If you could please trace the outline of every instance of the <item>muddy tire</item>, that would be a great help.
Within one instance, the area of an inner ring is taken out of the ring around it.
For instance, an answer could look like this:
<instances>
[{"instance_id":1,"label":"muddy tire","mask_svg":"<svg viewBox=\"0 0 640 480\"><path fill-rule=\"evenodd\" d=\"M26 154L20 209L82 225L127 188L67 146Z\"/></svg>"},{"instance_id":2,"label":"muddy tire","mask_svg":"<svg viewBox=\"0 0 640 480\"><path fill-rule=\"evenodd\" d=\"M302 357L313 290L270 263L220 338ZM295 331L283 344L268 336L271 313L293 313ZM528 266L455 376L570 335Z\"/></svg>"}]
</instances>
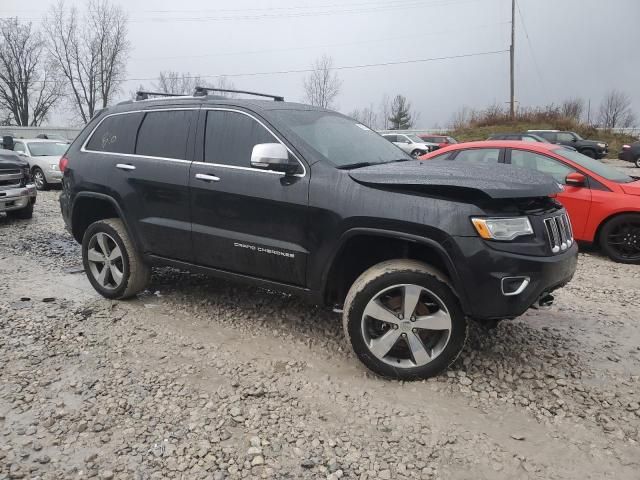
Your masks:
<instances>
[{"instance_id":1,"label":"muddy tire","mask_svg":"<svg viewBox=\"0 0 640 480\"><path fill-rule=\"evenodd\" d=\"M468 331L467 321L457 298L440 273L423 263L411 260L389 260L373 266L358 277L348 292L343 311L343 324L346 337L358 357L370 370L383 377L407 380L422 379L434 376L444 371L457 359L465 344Z\"/></svg>"},{"instance_id":2,"label":"muddy tire","mask_svg":"<svg viewBox=\"0 0 640 480\"><path fill-rule=\"evenodd\" d=\"M11 218L16 219L22 220L31 219L33 215L34 205L33 201L29 201L28 205L22 209L9 211L7 212L7 216Z\"/></svg>"},{"instance_id":3,"label":"muddy tire","mask_svg":"<svg viewBox=\"0 0 640 480\"><path fill-rule=\"evenodd\" d=\"M97 292L108 299L124 299L132 297L146 288L150 279L150 268L143 261L141 256L135 248L121 220L113 218L96 221L89 226L84 235L82 245L82 253L84 269L90 282Z\"/></svg>"}]
</instances>

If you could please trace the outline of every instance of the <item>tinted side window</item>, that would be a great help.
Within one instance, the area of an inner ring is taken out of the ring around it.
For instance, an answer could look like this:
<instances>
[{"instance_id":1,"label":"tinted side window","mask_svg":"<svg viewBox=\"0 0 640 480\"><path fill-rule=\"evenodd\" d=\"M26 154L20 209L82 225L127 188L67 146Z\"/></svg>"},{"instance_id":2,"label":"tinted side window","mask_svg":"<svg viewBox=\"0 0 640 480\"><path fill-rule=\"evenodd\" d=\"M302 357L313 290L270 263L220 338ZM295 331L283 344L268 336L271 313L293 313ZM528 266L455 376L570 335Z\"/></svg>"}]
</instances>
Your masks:
<instances>
[{"instance_id":1,"label":"tinted side window","mask_svg":"<svg viewBox=\"0 0 640 480\"><path fill-rule=\"evenodd\" d=\"M528 151L518 150L511 150L511 164L519 167L533 169L551 176L559 183L566 184L565 179L568 174L575 172L575 170L560 162L543 155Z\"/></svg>"},{"instance_id":2,"label":"tinted side window","mask_svg":"<svg viewBox=\"0 0 640 480\"><path fill-rule=\"evenodd\" d=\"M500 149L494 149L478 148L476 149L462 150L456 155L455 160L458 161L462 161L478 163L498 163L500 154Z\"/></svg>"},{"instance_id":3,"label":"tinted side window","mask_svg":"<svg viewBox=\"0 0 640 480\"><path fill-rule=\"evenodd\" d=\"M573 142L574 140L574 136L570 133L566 133L562 132L557 134L557 141L562 142Z\"/></svg>"},{"instance_id":4,"label":"tinted side window","mask_svg":"<svg viewBox=\"0 0 640 480\"><path fill-rule=\"evenodd\" d=\"M19 142L16 142L15 141L13 150L16 152L26 153L25 145Z\"/></svg>"},{"instance_id":5,"label":"tinted side window","mask_svg":"<svg viewBox=\"0 0 640 480\"><path fill-rule=\"evenodd\" d=\"M186 159L187 145L190 127L195 117L195 112L190 110L169 111L147 112L139 129L135 151L139 155L173 158L178 159Z\"/></svg>"},{"instance_id":6,"label":"tinted side window","mask_svg":"<svg viewBox=\"0 0 640 480\"><path fill-rule=\"evenodd\" d=\"M385 135L384 138L388 140L390 142L396 142L397 140L397 136L395 135Z\"/></svg>"},{"instance_id":7,"label":"tinted side window","mask_svg":"<svg viewBox=\"0 0 640 480\"><path fill-rule=\"evenodd\" d=\"M552 132L540 132L536 134L544 138L550 142L552 142L552 143L556 141L556 133Z\"/></svg>"},{"instance_id":8,"label":"tinted side window","mask_svg":"<svg viewBox=\"0 0 640 480\"><path fill-rule=\"evenodd\" d=\"M276 138L254 119L241 113L226 111L207 111L205 140L204 161L214 163L244 167L250 167L251 154L254 145L264 143L279 143Z\"/></svg>"},{"instance_id":9,"label":"tinted side window","mask_svg":"<svg viewBox=\"0 0 640 480\"><path fill-rule=\"evenodd\" d=\"M118 153L134 154L136 136L143 114L141 113L132 113L128 114L115 115L108 117L102 121L90 139L86 147L87 150Z\"/></svg>"}]
</instances>

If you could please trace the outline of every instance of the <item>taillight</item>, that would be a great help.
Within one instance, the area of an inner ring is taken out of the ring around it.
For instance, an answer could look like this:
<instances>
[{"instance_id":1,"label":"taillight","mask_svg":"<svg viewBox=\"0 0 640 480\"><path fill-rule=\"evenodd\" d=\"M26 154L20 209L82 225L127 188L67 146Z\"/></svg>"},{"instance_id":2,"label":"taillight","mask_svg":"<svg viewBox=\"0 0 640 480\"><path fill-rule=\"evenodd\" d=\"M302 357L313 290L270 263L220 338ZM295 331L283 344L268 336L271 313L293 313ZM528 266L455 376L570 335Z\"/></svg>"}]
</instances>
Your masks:
<instances>
[{"instance_id":1,"label":"taillight","mask_svg":"<svg viewBox=\"0 0 640 480\"><path fill-rule=\"evenodd\" d=\"M65 154L64 156L61 157L59 161L59 170L64 173L68 165L68 159Z\"/></svg>"}]
</instances>

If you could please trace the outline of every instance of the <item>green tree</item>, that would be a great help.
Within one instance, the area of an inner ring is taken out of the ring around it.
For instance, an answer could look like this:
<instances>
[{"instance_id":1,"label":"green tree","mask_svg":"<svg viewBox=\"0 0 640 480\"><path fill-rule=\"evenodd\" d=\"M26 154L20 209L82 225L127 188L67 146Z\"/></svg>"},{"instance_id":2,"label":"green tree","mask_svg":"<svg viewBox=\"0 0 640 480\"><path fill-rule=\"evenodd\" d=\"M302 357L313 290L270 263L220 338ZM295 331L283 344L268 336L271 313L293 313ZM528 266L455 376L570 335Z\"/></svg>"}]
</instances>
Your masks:
<instances>
[{"instance_id":1,"label":"green tree","mask_svg":"<svg viewBox=\"0 0 640 480\"><path fill-rule=\"evenodd\" d=\"M399 130L408 129L413 126L413 120L411 112L411 106L408 100L402 95L397 95L394 99L391 105L391 113L389 117L390 127L393 130Z\"/></svg>"}]
</instances>

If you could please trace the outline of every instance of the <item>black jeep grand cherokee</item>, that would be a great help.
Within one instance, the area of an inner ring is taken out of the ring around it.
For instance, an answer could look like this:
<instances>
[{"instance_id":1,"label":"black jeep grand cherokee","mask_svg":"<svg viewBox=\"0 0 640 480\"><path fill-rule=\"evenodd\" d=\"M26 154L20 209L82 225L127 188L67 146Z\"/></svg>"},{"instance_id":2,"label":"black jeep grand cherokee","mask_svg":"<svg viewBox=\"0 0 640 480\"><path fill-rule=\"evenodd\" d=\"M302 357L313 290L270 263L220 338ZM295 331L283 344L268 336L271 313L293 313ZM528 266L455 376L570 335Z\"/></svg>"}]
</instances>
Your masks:
<instances>
[{"instance_id":1,"label":"black jeep grand cherokee","mask_svg":"<svg viewBox=\"0 0 640 480\"><path fill-rule=\"evenodd\" d=\"M417 161L365 126L339 113L285 101L232 100L206 95L127 102L98 114L75 140L61 162L64 178L60 201L66 224L82 248L85 270L94 288L106 298L123 299L142 291L149 281L151 265L168 265L300 294L312 302L343 310L344 330L356 354L371 370L390 378L423 378L442 372L456 359L465 344L468 318L487 322L519 316L531 306L551 300L549 293L567 283L575 272L577 253L568 217L559 203L551 197L559 188L551 178L529 170Z\"/></svg>"}]
</instances>

